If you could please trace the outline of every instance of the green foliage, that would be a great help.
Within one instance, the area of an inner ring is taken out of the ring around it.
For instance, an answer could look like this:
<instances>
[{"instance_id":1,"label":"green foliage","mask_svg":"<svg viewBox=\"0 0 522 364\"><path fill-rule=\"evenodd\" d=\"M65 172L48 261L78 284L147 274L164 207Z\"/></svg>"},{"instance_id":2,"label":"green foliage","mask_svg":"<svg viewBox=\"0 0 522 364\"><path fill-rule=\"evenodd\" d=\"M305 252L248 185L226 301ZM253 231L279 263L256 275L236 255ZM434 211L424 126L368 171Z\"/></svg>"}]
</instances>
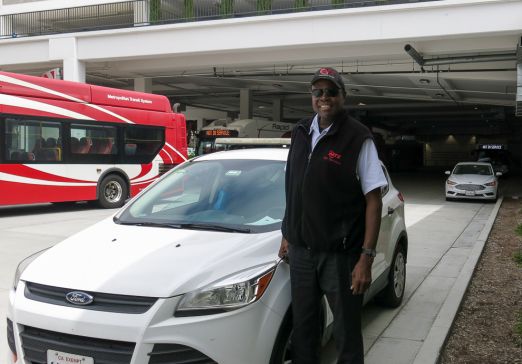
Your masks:
<instances>
[{"instance_id":1,"label":"green foliage","mask_svg":"<svg viewBox=\"0 0 522 364\"><path fill-rule=\"evenodd\" d=\"M195 17L194 6L194 1L192 0L184 0L183 5L183 15L185 19L192 19Z\"/></svg>"},{"instance_id":2,"label":"green foliage","mask_svg":"<svg viewBox=\"0 0 522 364\"><path fill-rule=\"evenodd\" d=\"M522 236L522 224L519 224L515 230L515 233L520 236Z\"/></svg>"},{"instance_id":3,"label":"green foliage","mask_svg":"<svg viewBox=\"0 0 522 364\"><path fill-rule=\"evenodd\" d=\"M522 267L522 251L518 251L513 254L513 258L516 264L520 267Z\"/></svg>"},{"instance_id":4,"label":"green foliage","mask_svg":"<svg viewBox=\"0 0 522 364\"><path fill-rule=\"evenodd\" d=\"M197 155L195 150L191 150L189 151L188 152L188 159L190 159L196 157Z\"/></svg>"},{"instance_id":5,"label":"green foliage","mask_svg":"<svg viewBox=\"0 0 522 364\"><path fill-rule=\"evenodd\" d=\"M517 342L522 348L522 311L520 311L518 316L518 320L516 324L514 329L516 337Z\"/></svg>"},{"instance_id":6,"label":"green foliage","mask_svg":"<svg viewBox=\"0 0 522 364\"><path fill-rule=\"evenodd\" d=\"M257 0L256 3L256 10L259 12L270 12L272 9L272 0Z\"/></svg>"},{"instance_id":7,"label":"green foliage","mask_svg":"<svg viewBox=\"0 0 522 364\"><path fill-rule=\"evenodd\" d=\"M294 0L294 7L297 11L302 10L310 6L308 0Z\"/></svg>"},{"instance_id":8,"label":"green foliage","mask_svg":"<svg viewBox=\"0 0 522 364\"><path fill-rule=\"evenodd\" d=\"M150 12L149 10L150 17L150 21L153 23L158 21L161 20L161 0L150 0Z\"/></svg>"},{"instance_id":9,"label":"green foliage","mask_svg":"<svg viewBox=\"0 0 522 364\"><path fill-rule=\"evenodd\" d=\"M340 7L345 4L346 1L344 0L331 0L331 4L335 7Z\"/></svg>"},{"instance_id":10,"label":"green foliage","mask_svg":"<svg viewBox=\"0 0 522 364\"><path fill-rule=\"evenodd\" d=\"M220 9L219 7L220 13L220 15L225 16L232 15L234 10L234 0L221 0Z\"/></svg>"}]
</instances>

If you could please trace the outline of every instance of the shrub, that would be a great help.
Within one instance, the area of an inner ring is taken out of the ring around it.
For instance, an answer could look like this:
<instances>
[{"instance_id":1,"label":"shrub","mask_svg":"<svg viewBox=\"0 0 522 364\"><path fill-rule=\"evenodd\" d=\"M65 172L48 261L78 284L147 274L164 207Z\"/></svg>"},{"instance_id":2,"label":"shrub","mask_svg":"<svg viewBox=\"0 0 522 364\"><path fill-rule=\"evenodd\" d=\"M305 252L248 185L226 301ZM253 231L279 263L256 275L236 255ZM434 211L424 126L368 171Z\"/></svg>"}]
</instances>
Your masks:
<instances>
[{"instance_id":1,"label":"shrub","mask_svg":"<svg viewBox=\"0 0 522 364\"><path fill-rule=\"evenodd\" d=\"M515 230L515 233L520 236L522 236L522 224L519 224Z\"/></svg>"}]
</instances>

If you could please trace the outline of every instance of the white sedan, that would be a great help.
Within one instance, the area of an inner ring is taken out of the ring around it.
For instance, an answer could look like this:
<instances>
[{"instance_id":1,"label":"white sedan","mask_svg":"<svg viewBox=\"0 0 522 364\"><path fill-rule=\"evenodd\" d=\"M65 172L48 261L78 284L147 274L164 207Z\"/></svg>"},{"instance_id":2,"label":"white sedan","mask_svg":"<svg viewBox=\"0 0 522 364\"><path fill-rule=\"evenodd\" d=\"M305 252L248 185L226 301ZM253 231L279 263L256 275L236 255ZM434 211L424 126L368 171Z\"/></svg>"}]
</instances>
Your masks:
<instances>
[{"instance_id":1,"label":"white sedan","mask_svg":"<svg viewBox=\"0 0 522 364\"><path fill-rule=\"evenodd\" d=\"M285 208L284 182L285 166L288 149L246 149L211 154L187 161L164 176L111 217L22 262L17 270L15 281L9 295L7 339L11 353L10 363L80 363L84 364L159 363L281 364L290 361L289 341L291 332L289 274L288 265L276 257L281 239L280 228ZM373 271L374 282L365 300L375 297L389 306L399 306L404 293L408 242L404 222L404 207L402 196L389 180L389 185L382 189L383 209L381 229ZM324 341L330 333L331 312L325 303L324 318Z\"/></svg>"},{"instance_id":2,"label":"white sedan","mask_svg":"<svg viewBox=\"0 0 522 364\"><path fill-rule=\"evenodd\" d=\"M445 192L446 200L461 199L480 199L496 201L498 194L498 176L502 175L501 171L495 173L491 164L484 162L461 162L456 165L452 171L445 172L448 177L445 183Z\"/></svg>"}]
</instances>

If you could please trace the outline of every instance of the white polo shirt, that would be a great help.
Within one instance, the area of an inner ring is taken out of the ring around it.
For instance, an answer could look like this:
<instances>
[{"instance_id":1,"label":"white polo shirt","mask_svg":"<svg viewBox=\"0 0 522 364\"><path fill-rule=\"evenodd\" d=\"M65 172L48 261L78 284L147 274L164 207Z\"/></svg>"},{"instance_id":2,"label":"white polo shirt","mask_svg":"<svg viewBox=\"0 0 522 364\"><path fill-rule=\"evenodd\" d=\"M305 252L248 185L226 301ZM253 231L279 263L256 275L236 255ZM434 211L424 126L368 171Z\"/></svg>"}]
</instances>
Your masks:
<instances>
[{"instance_id":1,"label":"white polo shirt","mask_svg":"<svg viewBox=\"0 0 522 364\"><path fill-rule=\"evenodd\" d=\"M378 156L377 150L372 139L366 139L363 143L359 155L357 163L357 172L361 185L362 190L365 195L369 192L377 188L382 187L387 185L387 181L381 166ZM311 136L311 147L313 151L318 142L330 129L331 125L321 131L319 130L318 117L316 114L311 125L309 133Z\"/></svg>"}]
</instances>

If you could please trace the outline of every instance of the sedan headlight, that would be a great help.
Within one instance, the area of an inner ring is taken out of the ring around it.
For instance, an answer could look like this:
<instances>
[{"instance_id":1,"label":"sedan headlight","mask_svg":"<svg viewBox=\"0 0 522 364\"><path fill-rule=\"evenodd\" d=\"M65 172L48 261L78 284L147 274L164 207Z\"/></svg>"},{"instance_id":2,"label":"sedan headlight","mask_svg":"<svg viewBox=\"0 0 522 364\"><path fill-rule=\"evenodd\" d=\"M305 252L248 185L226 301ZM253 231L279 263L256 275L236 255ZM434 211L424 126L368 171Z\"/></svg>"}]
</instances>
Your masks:
<instances>
[{"instance_id":1,"label":"sedan headlight","mask_svg":"<svg viewBox=\"0 0 522 364\"><path fill-rule=\"evenodd\" d=\"M39 251L23 259L18 265L16 269L14 278L13 283L13 287L16 292L16 290L21 276L24 271L29 265L32 262L39 256L49 249L50 248L46 248L44 249Z\"/></svg>"},{"instance_id":2,"label":"sedan headlight","mask_svg":"<svg viewBox=\"0 0 522 364\"><path fill-rule=\"evenodd\" d=\"M254 267L234 274L219 280L201 289L185 294L181 300L175 312L175 316L188 316L220 313L237 309L250 304L260 299L267 288L272 278L277 266L277 262Z\"/></svg>"},{"instance_id":3,"label":"sedan headlight","mask_svg":"<svg viewBox=\"0 0 522 364\"><path fill-rule=\"evenodd\" d=\"M451 185L455 185L458 183L451 180L449 178L446 182L446 184Z\"/></svg>"},{"instance_id":4,"label":"sedan headlight","mask_svg":"<svg viewBox=\"0 0 522 364\"><path fill-rule=\"evenodd\" d=\"M493 182L485 183L485 186L493 187L496 186L496 181L491 181Z\"/></svg>"}]
</instances>

